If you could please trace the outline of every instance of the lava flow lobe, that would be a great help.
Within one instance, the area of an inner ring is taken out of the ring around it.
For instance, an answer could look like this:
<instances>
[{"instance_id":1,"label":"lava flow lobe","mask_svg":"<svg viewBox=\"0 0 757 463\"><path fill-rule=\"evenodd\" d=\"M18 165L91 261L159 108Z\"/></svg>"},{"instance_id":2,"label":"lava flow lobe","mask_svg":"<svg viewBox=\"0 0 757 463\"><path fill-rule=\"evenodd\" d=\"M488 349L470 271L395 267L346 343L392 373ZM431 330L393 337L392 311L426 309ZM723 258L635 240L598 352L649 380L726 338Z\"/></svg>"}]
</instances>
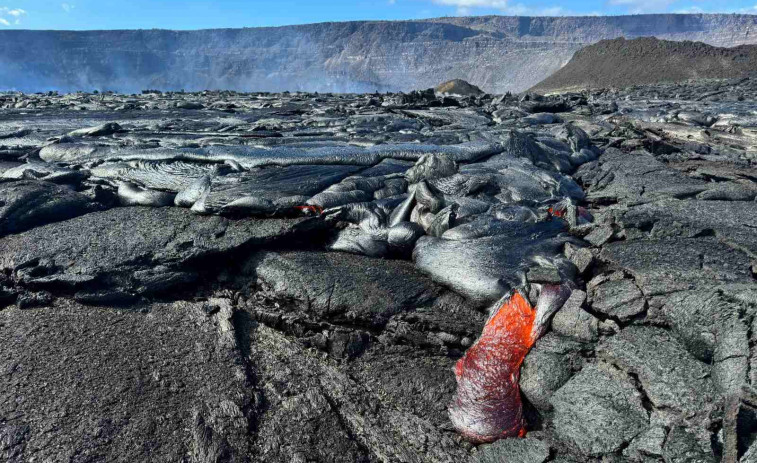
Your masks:
<instances>
[{"instance_id":1,"label":"lava flow lobe","mask_svg":"<svg viewBox=\"0 0 757 463\"><path fill-rule=\"evenodd\" d=\"M456 429L469 440L478 443L485 443L508 437L525 436L525 431L519 385L520 367L525 357L544 329L549 316L560 307L567 297L567 288L560 286L545 286L535 310L520 292L514 291L497 303L499 307L487 323L479 339L456 364L457 393L449 407L450 418Z\"/></svg>"}]
</instances>

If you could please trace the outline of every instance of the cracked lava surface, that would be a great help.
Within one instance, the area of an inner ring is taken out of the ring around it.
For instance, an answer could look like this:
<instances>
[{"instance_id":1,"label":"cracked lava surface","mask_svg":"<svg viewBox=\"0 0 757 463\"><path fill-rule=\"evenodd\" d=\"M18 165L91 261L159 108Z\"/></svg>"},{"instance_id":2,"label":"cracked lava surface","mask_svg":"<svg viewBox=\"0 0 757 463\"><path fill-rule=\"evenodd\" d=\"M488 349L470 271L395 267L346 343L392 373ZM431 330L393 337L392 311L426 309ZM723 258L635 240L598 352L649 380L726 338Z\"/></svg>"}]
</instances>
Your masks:
<instances>
[{"instance_id":1,"label":"cracked lava surface","mask_svg":"<svg viewBox=\"0 0 757 463\"><path fill-rule=\"evenodd\" d=\"M756 461L757 424L754 323L757 312L757 253L754 218L757 213L757 122L749 102L757 98L757 82L742 80L690 82L543 97L482 96L455 98L424 92L374 95L198 93L91 94L0 94L0 413L0 455L4 461L238 461L453 462L462 461L585 462Z\"/></svg>"}]
</instances>

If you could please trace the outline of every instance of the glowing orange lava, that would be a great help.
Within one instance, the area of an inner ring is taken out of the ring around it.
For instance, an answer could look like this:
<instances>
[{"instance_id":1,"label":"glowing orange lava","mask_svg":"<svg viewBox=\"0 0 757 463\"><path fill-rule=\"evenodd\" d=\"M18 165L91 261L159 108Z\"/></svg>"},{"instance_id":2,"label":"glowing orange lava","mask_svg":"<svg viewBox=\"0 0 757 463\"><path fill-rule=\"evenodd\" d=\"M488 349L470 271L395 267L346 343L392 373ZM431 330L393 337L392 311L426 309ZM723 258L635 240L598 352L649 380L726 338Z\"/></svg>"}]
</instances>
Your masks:
<instances>
[{"instance_id":1,"label":"glowing orange lava","mask_svg":"<svg viewBox=\"0 0 757 463\"><path fill-rule=\"evenodd\" d=\"M488 321L481 336L456 364L457 393L449 408L450 417L457 430L471 441L479 443L488 442L507 437L524 437L525 433L519 384L520 366L536 340L534 326L536 311L524 296L516 291L506 298L495 314Z\"/></svg>"}]
</instances>

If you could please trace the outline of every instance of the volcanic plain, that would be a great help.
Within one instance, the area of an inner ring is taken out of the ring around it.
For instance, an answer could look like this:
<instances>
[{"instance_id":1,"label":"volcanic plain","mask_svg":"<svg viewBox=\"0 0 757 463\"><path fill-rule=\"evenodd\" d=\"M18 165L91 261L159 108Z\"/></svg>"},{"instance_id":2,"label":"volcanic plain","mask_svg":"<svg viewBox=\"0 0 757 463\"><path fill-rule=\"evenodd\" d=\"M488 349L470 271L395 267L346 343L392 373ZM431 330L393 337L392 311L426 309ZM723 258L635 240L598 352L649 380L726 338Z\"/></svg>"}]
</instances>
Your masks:
<instances>
[{"instance_id":1,"label":"volcanic plain","mask_svg":"<svg viewBox=\"0 0 757 463\"><path fill-rule=\"evenodd\" d=\"M423 91L379 94L241 93L232 92L112 94L0 93L0 457L3 461L340 462L757 462L757 176L757 79L691 81L544 96ZM526 436L477 445L466 440L447 414L457 388L454 365L477 340L501 296L517 289L534 304L549 285L563 285L571 291L524 360L519 379Z\"/></svg>"}]
</instances>

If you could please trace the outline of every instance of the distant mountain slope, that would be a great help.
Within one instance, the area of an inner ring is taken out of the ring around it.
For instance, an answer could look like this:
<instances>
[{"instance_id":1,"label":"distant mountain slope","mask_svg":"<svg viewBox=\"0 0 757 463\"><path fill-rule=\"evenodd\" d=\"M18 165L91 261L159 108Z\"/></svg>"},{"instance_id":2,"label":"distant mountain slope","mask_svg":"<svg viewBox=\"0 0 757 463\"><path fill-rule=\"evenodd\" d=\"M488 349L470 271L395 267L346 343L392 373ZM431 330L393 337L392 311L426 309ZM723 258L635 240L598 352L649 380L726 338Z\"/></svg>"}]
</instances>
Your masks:
<instances>
[{"instance_id":1,"label":"distant mountain slope","mask_svg":"<svg viewBox=\"0 0 757 463\"><path fill-rule=\"evenodd\" d=\"M432 87L442 81L461 78L491 93L526 90L553 73L568 62L575 51L591 43L610 38L649 36L677 40L701 40L714 45L731 46L757 42L757 15L639 15L633 16L540 18L489 16L390 22L375 21L315 24L269 28L222 29L190 31L146 30L114 31L0 31L0 90L16 89L25 91L110 89L125 92L149 88L198 90L212 88L267 91L296 90L350 92L407 90Z\"/></svg>"},{"instance_id":2,"label":"distant mountain slope","mask_svg":"<svg viewBox=\"0 0 757 463\"><path fill-rule=\"evenodd\" d=\"M641 38L632 40L618 39L601 41L576 52L569 64L531 89L536 92L545 93L593 88L625 87L663 82L678 82L699 78L735 78L744 77L757 73L757 45L743 45L731 48L715 47L699 42L684 41L680 42L660 40L655 38Z\"/></svg>"}]
</instances>

